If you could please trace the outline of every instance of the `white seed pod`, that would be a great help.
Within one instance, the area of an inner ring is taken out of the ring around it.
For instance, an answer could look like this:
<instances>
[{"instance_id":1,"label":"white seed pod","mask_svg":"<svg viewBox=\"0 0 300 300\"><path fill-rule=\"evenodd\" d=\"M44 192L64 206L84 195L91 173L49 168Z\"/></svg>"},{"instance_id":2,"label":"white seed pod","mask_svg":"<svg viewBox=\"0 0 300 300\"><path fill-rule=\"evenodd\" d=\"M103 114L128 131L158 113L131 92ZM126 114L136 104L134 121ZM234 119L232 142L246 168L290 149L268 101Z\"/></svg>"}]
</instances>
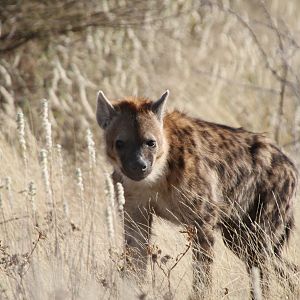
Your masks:
<instances>
[{"instance_id":1,"label":"white seed pod","mask_svg":"<svg viewBox=\"0 0 300 300\"><path fill-rule=\"evenodd\" d=\"M114 242L114 239L115 235L114 226L113 215L111 207L108 204L106 212L106 218L108 233L109 238L111 246Z\"/></svg>"},{"instance_id":2,"label":"white seed pod","mask_svg":"<svg viewBox=\"0 0 300 300\"><path fill-rule=\"evenodd\" d=\"M105 175L105 181L106 189L105 187L106 197L108 201L108 204L111 208L113 213L115 209L115 192L113 182L110 175L107 172Z\"/></svg>"},{"instance_id":3,"label":"white seed pod","mask_svg":"<svg viewBox=\"0 0 300 300\"><path fill-rule=\"evenodd\" d=\"M48 169L48 155L47 150L43 149L40 152L40 162L42 171L42 175L45 191L47 196L47 200L52 203L52 193L51 189L50 180Z\"/></svg>"},{"instance_id":4,"label":"white seed pod","mask_svg":"<svg viewBox=\"0 0 300 300\"><path fill-rule=\"evenodd\" d=\"M123 186L119 181L116 185L117 191L118 207L119 212L123 212L124 207L125 203L124 190Z\"/></svg>"},{"instance_id":5,"label":"white seed pod","mask_svg":"<svg viewBox=\"0 0 300 300\"><path fill-rule=\"evenodd\" d=\"M27 148L25 136L25 127L24 116L22 111L19 111L17 114L17 124L18 138L21 149L22 157L25 167L26 169L27 165L27 152L26 154Z\"/></svg>"},{"instance_id":6,"label":"white seed pod","mask_svg":"<svg viewBox=\"0 0 300 300\"><path fill-rule=\"evenodd\" d=\"M52 147L52 131L51 124L49 121L49 113L48 102L46 99L42 99L42 125L44 129L45 138L45 142L46 148L50 154Z\"/></svg>"},{"instance_id":7,"label":"white seed pod","mask_svg":"<svg viewBox=\"0 0 300 300\"><path fill-rule=\"evenodd\" d=\"M87 142L89 157L89 165L90 169L94 169L93 168L96 164L96 158L95 143L93 139L93 135L90 129L87 129L87 133L86 138L87 138Z\"/></svg>"},{"instance_id":8,"label":"white seed pod","mask_svg":"<svg viewBox=\"0 0 300 300\"><path fill-rule=\"evenodd\" d=\"M77 186L80 192L80 193L84 193L84 188L83 181L82 172L80 168L76 168L76 180Z\"/></svg>"}]
</instances>

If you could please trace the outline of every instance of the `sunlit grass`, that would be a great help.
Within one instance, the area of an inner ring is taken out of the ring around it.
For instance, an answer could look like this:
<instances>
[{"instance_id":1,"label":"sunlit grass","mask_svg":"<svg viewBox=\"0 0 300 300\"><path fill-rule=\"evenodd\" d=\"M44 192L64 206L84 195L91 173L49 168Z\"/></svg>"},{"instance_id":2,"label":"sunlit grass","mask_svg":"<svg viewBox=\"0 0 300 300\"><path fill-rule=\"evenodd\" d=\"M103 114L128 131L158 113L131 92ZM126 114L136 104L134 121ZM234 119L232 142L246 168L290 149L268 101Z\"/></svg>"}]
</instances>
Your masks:
<instances>
[{"instance_id":1,"label":"sunlit grass","mask_svg":"<svg viewBox=\"0 0 300 300\"><path fill-rule=\"evenodd\" d=\"M109 98L118 98L127 95L147 96L154 99L168 88L170 92L169 109L176 108L206 120L244 127L252 131L266 132L272 139L278 122L278 110L281 88L280 83L268 68L248 28L242 25L236 16L216 5L200 6L193 1L166 1L166 11L160 12L163 20L134 27L91 28L80 35L74 34L54 38L46 48L36 40L12 53L0 57L0 107L0 229L1 235L0 260L0 299L104 299L125 298L132 299L146 295L148 299L165 299L170 296L168 287L171 282L171 295L176 299L185 299L190 292L192 275L190 250L186 253L167 278L162 270L153 264L153 255L160 250L159 259L169 257L166 267L172 266L175 258L186 250L186 236L179 232L183 229L158 218L154 222L154 234L151 241L153 251L149 253L148 273L144 281L136 274L137 281L131 281L123 277L124 251L122 238L124 218L122 207L122 191L120 186L113 197L107 174L111 171L103 154L103 141L95 119L96 90L103 89ZM245 1L215 1L230 8L248 22L268 56L271 66L281 74L283 56L291 67L287 79L297 85L300 60L298 43L300 22L298 1L267 1L267 6L284 39L284 51L280 50L276 31L271 29L268 19L259 4ZM218 235L215 251L215 262L213 268L214 299L245 299L249 292L249 280L244 264L228 251ZM280 128L279 143L299 167L299 144L300 124L299 95L290 84L284 95L284 113ZM283 254L291 261L300 263L298 250L300 246L299 229L300 206L296 203L296 227L289 249ZM272 299L293 298L287 286L278 285L272 273Z\"/></svg>"}]
</instances>

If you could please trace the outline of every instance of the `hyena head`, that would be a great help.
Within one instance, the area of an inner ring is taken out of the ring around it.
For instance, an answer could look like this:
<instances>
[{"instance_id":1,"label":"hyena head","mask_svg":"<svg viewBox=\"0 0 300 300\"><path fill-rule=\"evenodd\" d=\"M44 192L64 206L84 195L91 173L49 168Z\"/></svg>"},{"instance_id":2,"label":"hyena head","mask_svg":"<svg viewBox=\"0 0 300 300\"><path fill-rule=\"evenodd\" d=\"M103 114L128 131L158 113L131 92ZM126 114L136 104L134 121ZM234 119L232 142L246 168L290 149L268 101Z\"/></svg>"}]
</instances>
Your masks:
<instances>
[{"instance_id":1,"label":"hyena head","mask_svg":"<svg viewBox=\"0 0 300 300\"><path fill-rule=\"evenodd\" d=\"M105 96L103 92L99 91L97 98L97 108L96 115L99 126L104 130L105 134L106 149L107 155L114 167L117 171L134 181L140 181L146 178L150 179L156 177L159 170L161 170L162 160L167 147L163 131L163 118L165 105L169 92L167 91L156 101L151 101L147 99L129 97L119 101L110 102Z\"/></svg>"}]
</instances>

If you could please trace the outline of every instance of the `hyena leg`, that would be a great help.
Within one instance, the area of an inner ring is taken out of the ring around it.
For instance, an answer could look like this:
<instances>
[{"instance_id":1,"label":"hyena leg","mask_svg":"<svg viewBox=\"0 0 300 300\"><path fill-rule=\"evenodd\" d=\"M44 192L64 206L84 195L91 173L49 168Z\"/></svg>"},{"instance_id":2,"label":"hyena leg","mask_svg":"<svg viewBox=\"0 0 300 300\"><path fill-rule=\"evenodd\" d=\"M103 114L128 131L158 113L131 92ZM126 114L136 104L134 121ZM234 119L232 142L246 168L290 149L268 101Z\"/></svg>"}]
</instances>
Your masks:
<instances>
[{"instance_id":1,"label":"hyena leg","mask_svg":"<svg viewBox=\"0 0 300 300\"><path fill-rule=\"evenodd\" d=\"M213 249L215 238L214 240L213 230L211 226L197 226L197 234L194 240L193 249L193 290L194 294L192 298L197 299L207 299L211 295L212 283L211 265L213 261Z\"/></svg>"},{"instance_id":2,"label":"hyena leg","mask_svg":"<svg viewBox=\"0 0 300 300\"><path fill-rule=\"evenodd\" d=\"M267 298L269 291L269 270L267 262L263 254L259 254L259 249L266 249L266 247L260 246L257 245L257 241L253 240L254 233L250 232L243 224L238 221L230 220L226 220L221 227L222 231L223 240L226 246L243 261L245 262L247 270L250 280L250 289L251 299L256 300Z\"/></svg>"},{"instance_id":3,"label":"hyena leg","mask_svg":"<svg viewBox=\"0 0 300 300\"><path fill-rule=\"evenodd\" d=\"M251 299L256 300L260 300L268 298L269 292L270 291L269 286L269 272L267 266L261 263L259 264L254 264L253 261L246 263L247 269L249 275L250 281L250 293Z\"/></svg>"},{"instance_id":4,"label":"hyena leg","mask_svg":"<svg viewBox=\"0 0 300 300\"><path fill-rule=\"evenodd\" d=\"M288 283L289 288L293 294L300 292L300 290L297 286L297 281L294 275L300 272L300 267L286 260L282 255L282 250L284 245L288 243L291 232L295 226L294 216L292 214L286 223L284 232L278 240L274 247L275 258L272 262L275 270L275 273L279 280L280 284L284 283Z\"/></svg>"},{"instance_id":5,"label":"hyena leg","mask_svg":"<svg viewBox=\"0 0 300 300\"><path fill-rule=\"evenodd\" d=\"M148 245L151 233L152 215L149 209L139 207L134 210L125 211L125 219L124 223L125 237L125 242L127 250L128 258L128 265L129 269L132 268L134 272L141 273L139 272L145 273L147 264L147 245Z\"/></svg>"},{"instance_id":6,"label":"hyena leg","mask_svg":"<svg viewBox=\"0 0 300 300\"><path fill-rule=\"evenodd\" d=\"M246 265L250 280L250 289L251 299L256 300L260 300L269 298L270 292L270 256L272 249L270 244L269 237L264 234L260 229L256 231L244 231L241 237L244 241L248 237L248 243L244 247L244 261Z\"/></svg>"}]
</instances>

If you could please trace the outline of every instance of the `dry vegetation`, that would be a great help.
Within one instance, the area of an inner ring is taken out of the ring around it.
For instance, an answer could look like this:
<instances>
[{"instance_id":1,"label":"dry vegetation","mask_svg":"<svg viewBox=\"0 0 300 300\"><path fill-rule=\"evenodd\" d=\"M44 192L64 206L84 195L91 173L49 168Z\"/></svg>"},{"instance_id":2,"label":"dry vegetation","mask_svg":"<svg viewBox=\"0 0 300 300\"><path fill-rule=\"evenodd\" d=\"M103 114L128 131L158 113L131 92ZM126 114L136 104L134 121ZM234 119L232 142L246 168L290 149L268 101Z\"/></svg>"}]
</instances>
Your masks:
<instances>
[{"instance_id":1,"label":"dry vegetation","mask_svg":"<svg viewBox=\"0 0 300 300\"><path fill-rule=\"evenodd\" d=\"M149 251L149 271L146 280L134 282L123 277L124 257L122 242L122 216L113 195L102 150L100 129L96 127L94 112L96 90L102 88L110 98L133 94L145 95L154 98L167 88L171 91L169 105L204 119L268 133L294 160L299 168L300 114L300 18L300 3L296 0L248 1L242 0L214 1L114 1L85 1L85 6L70 0L66 6L57 1L26 1L22 4L4 4L5 9L1 9L0 64L0 276L0 299L113 299L117 298L186 299L191 285L191 256L188 237L190 233L159 219L155 219L154 234ZM245 299L250 291L245 266L225 248L218 238L214 271L214 299ZM300 203L296 203L297 228L291 239L291 246L284 256L299 265ZM284 280L280 286L272 280L272 299L297 299ZM299 273L294 279L299 282Z\"/></svg>"}]
</instances>

